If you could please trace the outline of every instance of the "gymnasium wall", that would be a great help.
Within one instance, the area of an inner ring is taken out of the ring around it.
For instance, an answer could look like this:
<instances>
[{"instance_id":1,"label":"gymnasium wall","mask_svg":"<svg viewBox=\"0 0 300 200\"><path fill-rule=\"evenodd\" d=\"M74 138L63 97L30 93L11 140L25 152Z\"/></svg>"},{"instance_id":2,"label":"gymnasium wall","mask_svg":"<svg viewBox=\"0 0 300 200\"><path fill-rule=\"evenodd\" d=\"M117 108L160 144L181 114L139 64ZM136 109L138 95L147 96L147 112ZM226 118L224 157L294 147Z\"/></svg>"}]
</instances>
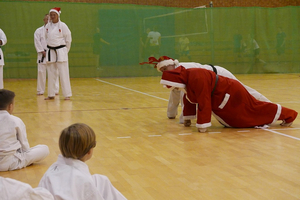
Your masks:
<instances>
[{"instance_id":1,"label":"gymnasium wall","mask_svg":"<svg viewBox=\"0 0 300 200\"><path fill-rule=\"evenodd\" d=\"M49 2L61 2L84 3L100 3L123 4L130 4L141 5L158 6L175 7L188 8L192 8L205 5L205 6L209 7L211 0L46 0ZM296 6L300 6L300 0L263 0L265 1L259 0L212 0L213 4L213 7L273 7ZM29 1L43 1L41 0L26 0ZM10 0L13 1L19 1L17 0Z\"/></svg>"},{"instance_id":2,"label":"gymnasium wall","mask_svg":"<svg viewBox=\"0 0 300 200\"><path fill-rule=\"evenodd\" d=\"M145 40L146 28L151 28L155 26L162 35L160 54L176 58L180 61L190 61L189 57L180 55L178 51L178 42L181 35L189 38L191 60L195 62L208 63L222 66L235 73L299 73L300 69L299 20L300 6L290 6L273 8L259 7L220 7L191 9L185 8L129 4L95 3L85 3L26 1L0 1L1 28L7 36L8 42L3 48L5 59L4 78L35 78L37 73L36 64L36 54L33 41L34 30L43 25L43 17L52 7L62 7L61 20L68 25L72 33L73 42L69 54L70 73L71 77L124 77L147 76L156 76L160 74L150 66L146 65L140 66L139 62L145 61L151 52L145 54L140 42ZM93 36L96 32L96 28L100 29L101 37L111 45L101 44L100 62L98 66L98 57L93 52ZM286 44L285 53L279 56L276 51L276 37L279 26L286 33ZM234 35L238 32L242 36L242 40L245 45L242 54L234 53ZM259 61L256 60L251 50L252 45L249 39L249 35L253 36L260 47Z\"/></svg>"}]
</instances>

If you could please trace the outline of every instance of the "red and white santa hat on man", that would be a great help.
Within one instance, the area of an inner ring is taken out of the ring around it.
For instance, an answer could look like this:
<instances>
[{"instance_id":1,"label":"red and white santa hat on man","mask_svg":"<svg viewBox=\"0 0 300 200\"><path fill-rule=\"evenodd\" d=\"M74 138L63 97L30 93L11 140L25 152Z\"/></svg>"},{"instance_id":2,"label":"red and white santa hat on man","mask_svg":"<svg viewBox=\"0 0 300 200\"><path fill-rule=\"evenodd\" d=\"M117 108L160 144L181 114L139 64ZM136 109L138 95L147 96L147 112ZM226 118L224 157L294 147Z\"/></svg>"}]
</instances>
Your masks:
<instances>
[{"instance_id":1,"label":"red and white santa hat on man","mask_svg":"<svg viewBox=\"0 0 300 200\"><path fill-rule=\"evenodd\" d=\"M186 77L186 70L184 67L180 66L175 69L170 71L164 71L162 75L162 77L160 83L161 84L168 88L172 90L172 89L176 88L183 89L187 86L185 84L187 80Z\"/></svg>"},{"instance_id":2,"label":"red and white santa hat on man","mask_svg":"<svg viewBox=\"0 0 300 200\"><path fill-rule=\"evenodd\" d=\"M58 16L60 16L61 10L59 7L55 7L55 8L50 9L49 14L52 12L54 12L58 14Z\"/></svg>"},{"instance_id":3,"label":"red and white santa hat on man","mask_svg":"<svg viewBox=\"0 0 300 200\"><path fill-rule=\"evenodd\" d=\"M140 65L147 64L153 64L155 65L154 68L157 68L158 71L161 72L160 69L161 67L171 65L175 65L175 66L179 64L179 61L177 60L175 60L167 56L161 56L158 60L154 57L149 57L148 60L150 61L146 62L140 63Z\"/></svg>"}]
</instances>

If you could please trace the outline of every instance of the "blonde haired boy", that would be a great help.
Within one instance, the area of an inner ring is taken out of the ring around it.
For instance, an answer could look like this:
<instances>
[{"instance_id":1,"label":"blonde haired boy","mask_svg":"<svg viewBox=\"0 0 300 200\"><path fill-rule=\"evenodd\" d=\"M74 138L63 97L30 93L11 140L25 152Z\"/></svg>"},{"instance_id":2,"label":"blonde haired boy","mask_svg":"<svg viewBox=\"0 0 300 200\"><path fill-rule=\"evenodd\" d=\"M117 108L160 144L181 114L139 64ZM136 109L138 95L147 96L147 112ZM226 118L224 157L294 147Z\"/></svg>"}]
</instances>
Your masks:
<instances>
[{"instance_id":1,"label":"blonde haired boy","mask_svg":"<svg viewBox=\"0 0 300 200\"><path fill-rule=\"evenodd\" d=\"M59 147L62 154L58 156L58 160L49 168L40 181L39 186L44 188L50 191L56 200L65 199L79 200L83 199L100 200L125 200L126 198L114 187L106 176L97 174L91 175L88 166L84 163L91 158L93 154L93 150L96 145L96 137L94 132L88 125L80 123L76 123L64 129L61 133L59 140Z\"/></svg>"}]
</instances>

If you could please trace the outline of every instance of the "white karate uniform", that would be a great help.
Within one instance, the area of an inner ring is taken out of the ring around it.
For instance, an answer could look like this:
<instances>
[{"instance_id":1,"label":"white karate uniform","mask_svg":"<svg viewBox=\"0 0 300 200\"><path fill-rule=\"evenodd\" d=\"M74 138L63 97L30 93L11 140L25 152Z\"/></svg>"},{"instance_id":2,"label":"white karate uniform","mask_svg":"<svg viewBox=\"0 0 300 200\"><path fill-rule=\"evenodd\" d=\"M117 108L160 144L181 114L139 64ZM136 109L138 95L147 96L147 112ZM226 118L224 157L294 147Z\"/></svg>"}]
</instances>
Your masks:
<instances>
[{"instance_id":1,"label":"white karate uniform","mask_svg":"<svg viewBox=\"0 0 300 200\"><path fill-rule=\"evenodd\" d=\"M4 59L3 52L1 48L0 49L0 89L3 89L4 88L3 77L3 73ZM2 30L1 28L0 31L0 40L2 41L2 45L0 47L5 45L7 43L7 39L5 34Z\"/></svg>"},{"instance_id":2,"label":"white karate uniform","mask_svg":"<svg viewBox=\"0 0 300 200\"><path fill-rule=\"evenodd\" d=\"M48 65L47 67L48 75L48 97L55 97L55 81L57 76L55 71L58 70L62 91L64 97L71 97L72 95L70 80L69 72L68 55L71 45L72 38L71 37L71 33L67 25L59 20L57 23L49 22L45 27L46 31L45 32L46 42L48 46L53 47L57 47L63 45L67 46L54 50L48 48L46 54L46 61ZM50 58L49 56L50 53Z\"/></svg>"},{"instance_id":3,"label":"white karate uniform","mask_svg":"<svg viewBox=\"0 0 300 200\"><path fill-rule=\"evenodd\" d=\"M48 146L44 145L38 145L30 148L27 138L26 129L25 125L21 119L15 116L11 115L5 110L0 110L0 171L6 171L20 169L25 167L35 162L38 162L42 160L49 154L49 150Z\"/></svg>"},{"instance_id":4,"label":"white karate uniform","mask_svg":"<svg viewBox=\"0 0 300 200\"><path fill-rule=\"evenodd\" d=\"M47 49L47 44L45 38L45 26L42 26L35 31L34 36L34 42L36 50L38 55L37 56L38 73L37 76L37 94L44 94L45 90L46 80L46 75L47 65L45 56L43 59L43 54L41 53ZM55 94L58 94L59 90L59 82L58 69L57 71L57 78L55 84Z\"/></svg>"},{"instance_id":5,"label":"white karate uniform","mask_svg":"<svg viewBox=\"0 0 300 200\"><path fill-rule=\"evenodd\" d=\"M167 115L169 117L174 117L177 115L177 111L180 101L183 111L184 105L182 99L185 93L181 90L177 90L175 89L171 91L168 104ZM182 66L187 69L192 68L201 68L213 71L213 68L209 65L203 65L199 63L191 62L182 62L175 66L176 69L178 66ZM271 102L271 101L254 89L241 83L250 94L255 98L260 101ZM224 68L219 66L213 66L217 69L217 74L220 75L233 79L237 80L240 82L231 72ZM179 119L182 124L184 121L183 113L182 112Z\"/></svg>"},{"instance_id":6,"label":"white karate uniform","mask_svg":"<svg viewBox=\"0 0 300 200\"><path fill-rule=\"evenodd\" d=\"M25 183L12 179L8 178L0 177L0 191L1 199L6 200L54 200L54 199L52 195L49 191L45 189L40 187L34 188L32 188L29 184Z\"/></svg>"},{"instance_id":7,"label":"white karate uniform","mask_svg":"<svg viewBox=\"0 0 300 200\"><path fill-rule=\"evenodd\" d=\"M65 199L80 200L124 200L126 199L111 183L107 177L99 174L91 175L89 171L88 166L83 162L79 160L70 158L66 158L59 154L58 159L55 163L51 165L42 178L39 184L39 187L42 187L48 190L54 196L55 200L61 200Z\"/></svg>"}]
</instances>

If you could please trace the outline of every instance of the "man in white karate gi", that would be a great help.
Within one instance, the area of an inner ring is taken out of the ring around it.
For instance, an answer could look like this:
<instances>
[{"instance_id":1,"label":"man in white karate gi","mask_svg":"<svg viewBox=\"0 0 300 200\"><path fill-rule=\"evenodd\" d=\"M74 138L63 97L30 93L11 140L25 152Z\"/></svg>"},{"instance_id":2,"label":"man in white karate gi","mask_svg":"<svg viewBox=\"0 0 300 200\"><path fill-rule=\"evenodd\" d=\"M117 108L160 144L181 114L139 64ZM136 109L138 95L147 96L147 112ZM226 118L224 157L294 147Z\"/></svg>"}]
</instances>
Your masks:
<instances>
[{"instance_id":1,"label":"man in white karate gi","mask_svg":"<svg viewBox=\"0 0 300 200\"><path fill-rule=\"evenodd\" d=\"M34 34L34 43L37 53L37 63L38 67L37 82L37 95L43 95L45 91L46 79L46 73L47 67L46 58L46 54L47 44L45 38L45 27L48 22L49 18L49 14L46 14L43 19L44 23L44 25L36 30ZM58 94L59 90L59 82L58 69L57 71L57 77L55 85L55 94Z\"/></svg>"},{"instance_id":2,"label":"man in white karate gi","mask_svg":"<svg viewBox=\"0 0 300 200\"><path fill-rule=\"evenodd\" d=\"M45 34L47 45L46 60L47 64L48 80L48 97L44 100L51 100L55 98L55 82L57 77L56 71L57 69L59 73L60 83L62 88L62 92L65 100L69 100L72 95L70 80L69 71L68 53L71 47L72 38L71 33L68 27L64 22L60 21L60 12L61 14L60 8L55 7L49 11L50 19L49 23L45 27L46 31Z\"/></svg>"},{"instance_id":3,"label":"man in white karate gi","mask_svg":"<svg viewBox=\"0 0 300 200\"><path fill-rule=\"evenodd\" d=\"M3 52L1 48L3 46L7 43L7 39L5 34L1 28L0 30L0 89L3 89L4 88L3 79L3 73L4 59Z\"/></svg>"},{"instance_id":4,"label":"man in white karate gi","mask_svg":"<svg viewBox=\"0 0 300 200\"><path fill-rule=\"evenodd\" d=\"M6 171L20 169L30 165L36 162L42 161L49 153L49 148L45 145L37 145L33 147L30 147L27 137L25 125L21 119L17 117L12 115L14 108L14 101L15 93L11 91L4 89L0 89L0 171Z\"/></svg>"}]
</instances>

